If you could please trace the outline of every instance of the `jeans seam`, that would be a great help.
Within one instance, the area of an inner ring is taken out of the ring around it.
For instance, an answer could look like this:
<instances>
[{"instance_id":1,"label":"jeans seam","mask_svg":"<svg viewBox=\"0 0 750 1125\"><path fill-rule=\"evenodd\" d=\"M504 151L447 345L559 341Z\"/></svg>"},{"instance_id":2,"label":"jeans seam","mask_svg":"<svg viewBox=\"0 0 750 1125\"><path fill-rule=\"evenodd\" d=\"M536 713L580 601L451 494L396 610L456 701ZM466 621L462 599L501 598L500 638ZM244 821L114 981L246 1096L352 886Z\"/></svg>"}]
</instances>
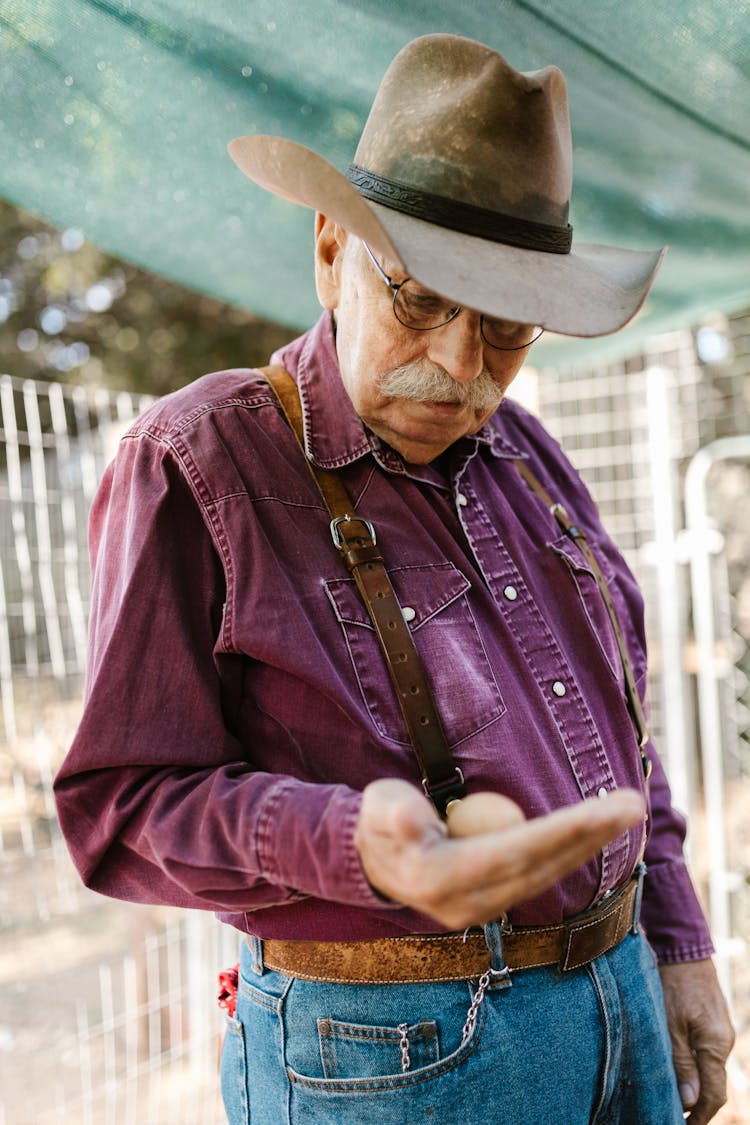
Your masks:
<instances>
[{"instance_id":1,"label":"jeans seam","mask_svg":"<svg viewBox=\"0 0 750 1125\"><path fill-rule=\"evenodd\" d=\"M603 1027L604 1053L602 1064L602 1076L600 1096L591 1119L592 1125L606 1125L604 1120L599 1117L603 1111L607 1092L609 1072L611 1067L613 1051L611 1023L605 994L599 976L596 961L592 961L586 968L594 987L602 1016Z\"/></svg>"}]
</instances>

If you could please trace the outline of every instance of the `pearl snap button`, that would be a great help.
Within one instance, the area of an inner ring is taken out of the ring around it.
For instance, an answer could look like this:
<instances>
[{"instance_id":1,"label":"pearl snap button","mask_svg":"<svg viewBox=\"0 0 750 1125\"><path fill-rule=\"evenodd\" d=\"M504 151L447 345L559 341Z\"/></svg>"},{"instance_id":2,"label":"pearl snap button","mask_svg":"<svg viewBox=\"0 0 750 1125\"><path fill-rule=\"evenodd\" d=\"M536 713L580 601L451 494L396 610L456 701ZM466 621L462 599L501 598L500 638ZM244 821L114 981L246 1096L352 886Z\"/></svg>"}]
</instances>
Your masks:
<instances>
[{"instance_id":1,"label":"pearl snap button","mask_svg":"<svg viewBox=\"0 0 750 1125\"><path fill-rule=\"evenodd\" d=\"M407 606L402 608L402 613L404 620L408 623L412 622L416 616L416 611L411 607Z\"/></svg>"},{"instance_id":2,"label":"pearl snap button","mask_svg":"<svg viewBox=\"0 0 750 1125\"><path fill-rule=\"evenodd\" d=\"M511 585L508 585L504 588L503 593L505 598L510 601L514 601L517 599L518 595L517 591L515 587Z\"/></svg>"},{"instance_id":3,"label":"pearl snap button","mask_svg":"<svg viewBox=\"0 0 750 1125\"><path fill-rule=\"evenodd\" d=\"M456 502L460 507L464 507L468 504L468 500L466 496L461 493L456 493Z\"/></svg>"},{"instance_id":4,"label":"pearl snap button","mask_svg":"<svg viewBox=\"0 0 750 1125\"><path fill-rule=\"evenodd\" d=\"M566 693L566 688L564 684L560 681L555 681L552 685L552 690L555 695L559 697L563 697Z\"/></svg>"},{"instance_id":5,"label":"pearl snap button","mask_svg":"<svg viewBox=\"0 0 750 1125\"><path fill-rule=\"evenodd\" d=\"M601 798L608 796L608 790L604 785L598 789L597 794L598 797Z\"/></svg>"}]
</instances>

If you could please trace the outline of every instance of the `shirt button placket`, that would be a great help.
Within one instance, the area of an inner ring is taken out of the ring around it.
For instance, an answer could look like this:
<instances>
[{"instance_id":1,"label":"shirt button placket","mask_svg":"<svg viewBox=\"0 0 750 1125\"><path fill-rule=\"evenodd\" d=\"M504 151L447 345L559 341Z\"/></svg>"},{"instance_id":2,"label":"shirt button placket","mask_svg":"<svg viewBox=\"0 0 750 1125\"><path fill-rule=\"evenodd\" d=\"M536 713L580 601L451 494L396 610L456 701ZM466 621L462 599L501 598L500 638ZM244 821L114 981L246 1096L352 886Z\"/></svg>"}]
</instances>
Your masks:
<instances>
[{"instance_id":1,"label":"shirt button placket","mask_svg":"<svg viewBox=\"0 0 750 1125\"><path fill-rule=\"evenodd\" d=\"M518 646L519 651L540 691L552 718L581 793L586 797L593 796L603 788L616 788L607 756L593 716L559 644L500 534L484 511L481 497L472 492L470 505L462 506L456 493L456 504L470 544L479 565ZM603 886L609 886L625 867L629 852L628 836L624 835L604 846L601 856Z\"/></svg>"}]
</instances>

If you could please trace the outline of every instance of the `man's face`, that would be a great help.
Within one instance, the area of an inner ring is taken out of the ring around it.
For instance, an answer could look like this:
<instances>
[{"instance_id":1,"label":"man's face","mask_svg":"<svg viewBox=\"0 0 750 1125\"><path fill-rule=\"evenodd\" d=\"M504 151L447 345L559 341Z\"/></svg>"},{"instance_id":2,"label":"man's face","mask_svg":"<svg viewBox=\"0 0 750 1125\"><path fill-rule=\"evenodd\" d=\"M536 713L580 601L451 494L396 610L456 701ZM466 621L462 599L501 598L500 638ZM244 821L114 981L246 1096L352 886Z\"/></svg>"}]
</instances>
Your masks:
<instances>
[{"instance_id":1,"label":"man's face","mask_svg":"<svg viewBox=\"0 0 750 1125\"><path fill-rule=\"evenodd\" d=\"M334 311L336 322L336 345L343 383L357 413L370 429L412 463L428 463L461 437L476 432L490 417L525 360L528 350L502 351L487 346L481 337L479 315L465 308L452 322L431 331L416 331L399 324L392 310L392 293L371 262L362 242L322 216L318 216L316 247L316 278L320 303ZM380 262L387 275L392 273L388 262ZM404 280L397 273L394 282Z\"/></svg>"}]
</instances>

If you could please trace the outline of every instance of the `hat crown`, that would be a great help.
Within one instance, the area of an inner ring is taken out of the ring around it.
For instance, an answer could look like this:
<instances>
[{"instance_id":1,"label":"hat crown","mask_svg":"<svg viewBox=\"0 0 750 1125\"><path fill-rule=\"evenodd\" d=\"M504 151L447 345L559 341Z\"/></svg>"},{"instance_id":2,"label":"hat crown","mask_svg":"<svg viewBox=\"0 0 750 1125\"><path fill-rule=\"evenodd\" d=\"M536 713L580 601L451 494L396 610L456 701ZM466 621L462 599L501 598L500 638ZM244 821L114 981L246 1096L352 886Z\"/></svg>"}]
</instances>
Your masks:
<instances>
[{"instance_id":1,"label":"hat crown","mask_svg":"<svg viewBox=\"0 0 750 1125\"><path fill-rule=\"evenodd\" d=\"M354 157L356 165L417 190L536 223L564 225L568 220L572 173L572 152L566 88L563 76L555 66L528 73L516 72L501 55L480 43L453 35L429 35L410 42L394 59L379 87Z\"/></svg>"},{"instance_id":2,"label":"hat crown","mask_svg":"<svg viewBox=\"0 0 750 1125\"><path fill-rule=\"evenodd\" d=\"M568 213L572 175L571 141L565 80L556 66L528 73L516 71L496 51L480 43L454 35L430 35L404 46L385 74L369 114L355 158L345 175L313 150L284 138L256 135L236 138L229 152L246 175L283 198L319 211L364 241L394 266L454 303L509 320L536 324L563 334L597 337L624 326L642 305L664 253L573 242Z\"/></svg>"}]
</instances>

